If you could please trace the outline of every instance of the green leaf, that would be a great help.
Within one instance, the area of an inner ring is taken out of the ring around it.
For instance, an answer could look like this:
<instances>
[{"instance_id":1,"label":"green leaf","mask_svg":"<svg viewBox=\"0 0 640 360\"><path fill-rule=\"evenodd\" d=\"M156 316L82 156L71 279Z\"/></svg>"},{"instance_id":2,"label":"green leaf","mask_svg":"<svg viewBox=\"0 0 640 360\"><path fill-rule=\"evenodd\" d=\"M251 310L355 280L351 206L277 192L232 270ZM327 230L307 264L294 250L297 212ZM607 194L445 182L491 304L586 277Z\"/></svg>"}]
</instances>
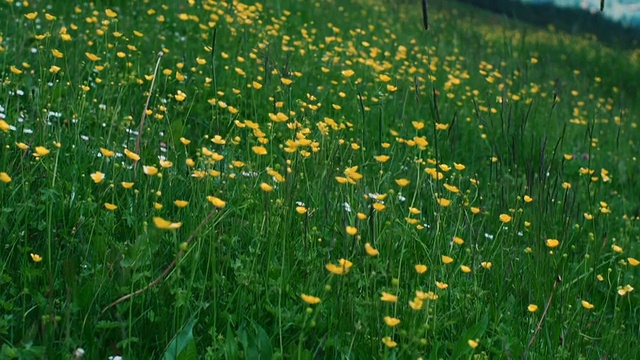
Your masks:
<instances>
[{"instance_id":1,"label":"green leaf","mask_svg":"<svg viewBox=\"0 0 640 360\"><path fill-rule=\"evenodd\" d=\"M121 323L112 321L99 321L96 326L96 328L101 330L108 329L115 329L121 327Z\"/></svg>"},{"instance_id":2,"label":"green leaf","mask_svg":"<svg viewBox=\"0 0 640 360\"><path fill-rule=\"evenodd\" d=\"M462 357L462 356L471 352L472 348L468 344L468 340L473 339L480 338L486 330L489 321L488 314L485 314L480 322L464 331L461 336L457 343L454 346L452 359L458 359Z\"/></svg>"},{"instance_id":3,"label":"green leaf","mask_svg":"<svg viewBox=\"0 0 640 360\"><path fill-rule=\"evenodd\" d=\"M184 125L182 121L180 120L176 120L171 123L170 128L171 140L172 138L173 146L174 148L179 146L180 145L181 145L179 138L183 136L184 130Z\"/></svg>"},{"instance_id":4,"label":"green leaf","mask_svg":"<svg viewBox=\"0 0 640 360\"><path fill-rule=\"evenodd\" d=\"M193 337L193 328L196 322L196 318L192 318L176 335L165 351L163 358L165 360L188 360L197 359L197 351L194 338Z\"/></svg>"},{"instance_id":5,"label":"green leaf","mask_svg":"<svg viewBox=\"0 0 640 360\"><path fill-rule=\"evenodd\" d=\"M256 324L254 324L257 334L257 340L258 350L260 355L260 359L267 360L272 359L273 355L273 349L271 344L271 340L263 328Z\"/></svg>"},{"instance_id":6,"label":"green leaf","mask_svg":"<svg viewBox=\"0 0 640 360\"><path fill-rule=\"evenodd\" d=\"M225 359L235 359L239 358L239 351L237 343L235 340L235 337L230 325L228 325L227 328L224 348L225 354Z\"/></svg>"}]
</instances>

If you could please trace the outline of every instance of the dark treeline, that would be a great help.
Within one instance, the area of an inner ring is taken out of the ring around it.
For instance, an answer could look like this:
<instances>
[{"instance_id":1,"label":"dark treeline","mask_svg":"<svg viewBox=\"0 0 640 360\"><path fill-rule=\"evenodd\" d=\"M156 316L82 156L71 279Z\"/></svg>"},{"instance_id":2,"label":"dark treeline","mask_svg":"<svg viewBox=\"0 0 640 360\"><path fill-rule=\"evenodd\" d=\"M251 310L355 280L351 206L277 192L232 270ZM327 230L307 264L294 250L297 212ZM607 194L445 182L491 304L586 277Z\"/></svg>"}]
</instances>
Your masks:
<instances>
[{"instance_id":1,"label":"dark treeline","mask_svg":"<svg viewBox=\"0 0 640 360\"><path fill-rule=\"evenodd\" d=\"M545 26L552 24L556 29L574 34L593 34L602 42L616 48L633 49L640 47L640 29L627 27L606 18L600 13L593 14L579 9L557 7L551 4L526 4L512 0L458 0L458 1L471 4L497 13L501 13L518 20L540 26Z\"/></svg>"}]
</instances>

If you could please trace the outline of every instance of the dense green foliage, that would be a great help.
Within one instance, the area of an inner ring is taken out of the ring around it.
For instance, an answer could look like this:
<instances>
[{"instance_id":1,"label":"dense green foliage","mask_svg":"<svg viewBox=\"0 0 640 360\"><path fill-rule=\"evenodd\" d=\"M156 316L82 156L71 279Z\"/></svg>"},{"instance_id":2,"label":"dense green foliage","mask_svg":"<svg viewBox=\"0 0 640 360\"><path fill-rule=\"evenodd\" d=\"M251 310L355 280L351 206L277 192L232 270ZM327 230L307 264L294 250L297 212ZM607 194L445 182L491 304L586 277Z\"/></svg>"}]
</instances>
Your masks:
<instances>
[{"instance_id":1,"label":"dense green foliage","mask_svg":"<svg viewBox=\"0 0 640 360\"><path fill-rule=\"evenodd\" d=\"M0 245L0 358L79 358L78 347L89 360L121 355L126 359L349 358L632 358L639 349L638 287L640 191L638 153L640 51L614 51L589 38L533 28L456 3L430 2L430 31L424 31L418 5L371 1L193 1L82 3L75 7L13 1L2 1L0 33Z\"/></svg>"}]
</instances>

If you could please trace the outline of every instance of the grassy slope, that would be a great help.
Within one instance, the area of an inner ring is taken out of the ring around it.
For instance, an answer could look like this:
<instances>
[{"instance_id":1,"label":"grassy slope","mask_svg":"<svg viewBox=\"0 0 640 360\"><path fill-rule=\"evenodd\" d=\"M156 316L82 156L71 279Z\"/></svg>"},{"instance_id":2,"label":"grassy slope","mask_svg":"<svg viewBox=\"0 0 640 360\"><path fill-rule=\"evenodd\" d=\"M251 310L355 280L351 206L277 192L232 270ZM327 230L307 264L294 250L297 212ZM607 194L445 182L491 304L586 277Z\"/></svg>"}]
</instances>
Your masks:
<instances>
[{"instance_id":1,"label":"grassy slope","mask_svg":"<svg viewBox=\"0 0 640 360\"><path fill-rule=\"evenodd\" d=\"M217 3L113 4L118 16L111 19L103 7L52 8L48 20L42 3L28 8L2 2L0 13L16 20L0 24L0 72L4 81L0 94L6 123L16 128L0 134L0 170L12 178L2 184L0 305L6 310L0 322L3 356L30 351L50 358L69 357L74 347L83 347L91 359L122 353L127 358L160 358L174 337L212 358L271 356L292 358L391 357L521 356L539 323L543 325L528 350L531 357L626 357L636 351L638 296L625 285L636 286L638 192L637 137L639 52L614 52L590 40L532 28L457 3L431 2L431 30L423 32L417 5L290 1L253 5ZM151 85L158 50L163 55L141 139L140 161L123 156L124 148L135 150L140 117ZM101 313L113 301L154 281L177 256L178 264L159 285ZM346 258L354 264L347 275L332 275L325 267ZM182 223L177 231L157 229L153 216ZM317 295L320 304L305 305L300 294ZM399 296L398 302L381 302L382 291ZM161 175L145 175L143 165L156 167ZM386 326L384 316L402 320L398 326ZM51 153L36 158L36 146L45 146ZM365 242L378 250L378 256L367 256ZM216 211L211 196L227 203ZM559 239L559 247L549 249L547 239ZM422 275L415 271L417 264L429 267ZM189 201L186 207L176 207L174 200ZM430 299L416 300L416 289ZM24 15L38 10L35 21ZM72 40L60 36L63 26ZM585 310L583 300L595 306Z\"/></svg>"}]
</instances>

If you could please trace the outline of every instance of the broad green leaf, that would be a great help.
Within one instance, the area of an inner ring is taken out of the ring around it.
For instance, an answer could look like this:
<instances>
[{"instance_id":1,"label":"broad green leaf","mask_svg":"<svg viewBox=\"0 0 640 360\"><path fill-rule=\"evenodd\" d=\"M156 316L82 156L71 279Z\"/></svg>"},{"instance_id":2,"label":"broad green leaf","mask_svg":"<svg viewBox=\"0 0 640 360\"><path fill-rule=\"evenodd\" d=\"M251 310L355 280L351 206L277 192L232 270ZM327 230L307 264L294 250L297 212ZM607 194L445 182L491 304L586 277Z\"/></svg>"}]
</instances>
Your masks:
<instances>
[{"instance_id":1,"label":"broad green leaf","mask_svg":"<svg viewBox=\"0 0 640 360\"><path fill-rule=\"evenodd\" d=\"M195 341L193 337L193 328L196 322L196 318L193 318L178 332L165 351L163 358L165 360L188 360L197 359L197 350L195 345Z\"/></svg>"}]
</instances>

